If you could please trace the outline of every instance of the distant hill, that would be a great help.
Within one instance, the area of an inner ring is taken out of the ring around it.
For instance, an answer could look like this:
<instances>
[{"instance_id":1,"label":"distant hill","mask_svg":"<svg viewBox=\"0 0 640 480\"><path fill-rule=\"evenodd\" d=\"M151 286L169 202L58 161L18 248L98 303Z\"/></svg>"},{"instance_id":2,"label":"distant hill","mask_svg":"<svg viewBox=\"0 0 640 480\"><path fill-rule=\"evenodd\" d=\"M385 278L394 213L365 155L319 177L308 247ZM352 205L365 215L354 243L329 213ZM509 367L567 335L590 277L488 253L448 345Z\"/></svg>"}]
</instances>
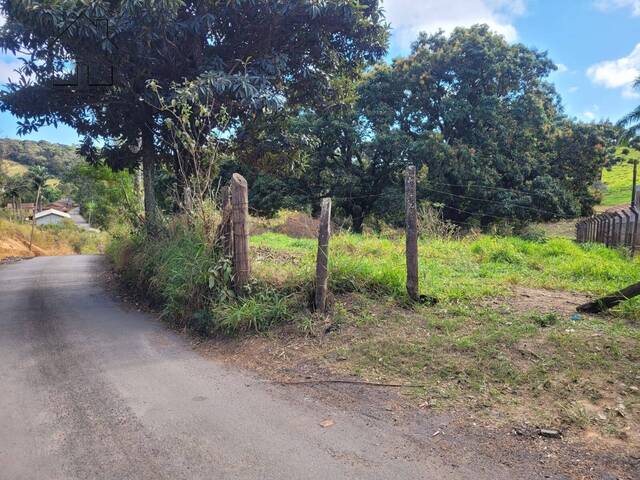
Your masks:
<instances>
[{"instance_id":1,"label":"distant hill","mask_svg":"<svg viewBox=\"0 0 640 480\"><path fill-rule=\"evenodd\" d=\"M39 141L8 139L0 139L0 159L5 160L5 167L9 172L13 171L18 174L22 172L19 165L26 167L34 165L40 165L46 167L50 173L56 176L60 176L67 167L82 161L81 157L76 152L76 147L43 141Z\"/></svg>"},{"instance_id":2,"label":"distant hill","mask_svg":"<svg viewBox=\"0 0 640 480\"><path fill-rule=\"evenodd\" d=\"M616 206L631 202L631 194L633 179L633 160L640 160L640 151L632 149L617 148L616 156L622 158L622 161L618 163L610 169L604 169L602 179L607 188L601 205L606 206Z\"/></svg>"}]
</instances>

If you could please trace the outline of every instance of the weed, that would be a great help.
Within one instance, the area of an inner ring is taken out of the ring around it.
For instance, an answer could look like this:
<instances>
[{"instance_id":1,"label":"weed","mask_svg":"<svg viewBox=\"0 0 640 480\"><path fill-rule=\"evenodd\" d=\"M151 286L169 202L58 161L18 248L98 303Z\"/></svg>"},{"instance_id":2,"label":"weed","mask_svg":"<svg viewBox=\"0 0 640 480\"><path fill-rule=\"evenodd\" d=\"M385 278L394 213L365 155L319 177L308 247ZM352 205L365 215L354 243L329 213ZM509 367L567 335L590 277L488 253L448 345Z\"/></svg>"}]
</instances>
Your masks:
<instances>
[{"instance_id":1,"label":"weed","mask_svg":"<svg viewBox=\"0 0 640 480\"><path fill-rule=\"evenodd\" d=\"M558 314L554 313L550 313L542 314L537 313L532 316L533 321L542 328L546 328L557 324L561 320Z\"/></svg>"}]
</instances>

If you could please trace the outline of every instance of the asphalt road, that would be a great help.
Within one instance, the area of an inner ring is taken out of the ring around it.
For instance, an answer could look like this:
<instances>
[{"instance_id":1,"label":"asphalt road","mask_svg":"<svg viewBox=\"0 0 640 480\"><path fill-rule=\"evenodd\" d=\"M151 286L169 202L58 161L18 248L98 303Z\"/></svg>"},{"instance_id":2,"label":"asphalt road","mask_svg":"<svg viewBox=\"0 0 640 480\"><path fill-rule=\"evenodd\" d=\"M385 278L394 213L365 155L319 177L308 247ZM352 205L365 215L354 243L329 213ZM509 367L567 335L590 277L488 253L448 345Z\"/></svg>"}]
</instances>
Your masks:
<instances>
[{"instance_id":1,"label":"asphalt road","mask_svg":"<svg viewBox=\"0 0 640 480\"><path fill-rule=\"evenodd\" d=\"M103 271L103 260L98 256L44 257L0 266L0 480L136 479L279 479L405 479L514 478L498 469L481 473L471 465L455 468L425 454L407 436L374 421L305 398L302 393L264 383L249 374L203 357L193 350L186 338L170 331L153 316L138 312L118 303L103 287L98 275ZM329 417L336 422L332 428L320 428L319 423Z\"/></svg>"}]
</instances>

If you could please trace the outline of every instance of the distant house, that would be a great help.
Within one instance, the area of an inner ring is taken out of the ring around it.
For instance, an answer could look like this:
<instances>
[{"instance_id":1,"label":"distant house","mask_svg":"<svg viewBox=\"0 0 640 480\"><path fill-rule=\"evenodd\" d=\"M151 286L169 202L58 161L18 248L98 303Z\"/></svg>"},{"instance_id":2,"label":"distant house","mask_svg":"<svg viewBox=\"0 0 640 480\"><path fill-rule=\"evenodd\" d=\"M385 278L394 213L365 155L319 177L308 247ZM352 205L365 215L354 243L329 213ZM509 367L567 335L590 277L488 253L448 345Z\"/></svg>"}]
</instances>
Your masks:
<instances>
[{"instance_id":1,"label":"distant house","mask_svg":"<svg viewBox=\"0 0 640 480\"><path fill-rule=\"evenodd\" d=\"M53 209L47 209L36 214L35 217L36 224L39 226L50 225L55 225L62 224L66 220L71 220L71 217L68 213Z\"/></svg>"},{"instance_id":2,"label":"distant house","mask_svg":"<svg viewBox=\"0 0 640 480\"><path fill-rule=\"evenodd\" d=\"M72 200L67 198L62 199L58 200L49 204L45 206L44 210L52 209L57 210L63 212L68 212L73 209L76 205Z\"/></svg>"}]
</instances>

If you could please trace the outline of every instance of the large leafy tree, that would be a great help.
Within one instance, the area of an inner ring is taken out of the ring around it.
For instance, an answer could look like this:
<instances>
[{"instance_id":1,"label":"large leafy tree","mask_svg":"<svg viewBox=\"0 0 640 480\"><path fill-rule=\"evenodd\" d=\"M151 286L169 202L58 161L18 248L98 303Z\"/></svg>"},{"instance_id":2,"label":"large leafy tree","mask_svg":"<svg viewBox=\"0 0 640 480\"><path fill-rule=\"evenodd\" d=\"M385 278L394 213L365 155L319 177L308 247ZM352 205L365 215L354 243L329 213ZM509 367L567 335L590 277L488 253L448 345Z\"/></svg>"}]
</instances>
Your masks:
<instances>
[{"instance_id":1,"label":"large leafy tree","mask_svg":"<svg viewBox=\"0 0 640 480\"><path fill-rule=\"evenodd\" d=\"M312 112L296 118L296 128L314 134L321 144L310 156L305 174L294 185L297 191L308 191L312 201L323 195L337 196L338 207L352 218L355 231L361 229L363 219L370 214L399 220L402 210L402 172L408 164L416 164L421 172L419 191L421 198L444 204L446 216L455 220L488 223L501 219L526 220L566 217L588 212L594 200L589 188L598 178L603 143L596 126L574 124L563 116L557 94L545 78L556 68L546 54L518 44L510 44L484 26L457 29L451 34L420 35L409 56L397 59L390 65L380 65L365 75L358 88L358 99L351 104Z\"/></svg>"},{"instance_id":2,"label":"large leafy tree","mask_svg":"<svg viewBox=\"0 0 640 480\"><path fill-rule=\"evenodd\" d=\"M165 141L167 134L162 110L158 109L157 96L146 87L153 79L167 102L171 101L172 85L185 79L196 82L204 97L216 96L218 108L223 108L233 121L227 125L230 133L267 111L318 104L331 88L331 79L335 74L352 75L385 53L387 32L377 0L193 0L46 1L4 0L0 2L7 20L0 34L0 47L13 53L25 52L22 78L2 94L0 107L22 118L21 134L47 124L66 123L86 137L82 152L92 159L96 159L95 139L103 139L102 155L113 168L131 168L142 162L145 181L145 209L150 219L155 213L154 173L159 163L173 164L175 153ZM51 81L53 75L64 80L74 78L68 71L70 60L78 65L98 63L106 69L114 67L113 85L96 87L86 82L64 87ZM101 19L106 19L109 27L107 36Z\"/></svg>"}]
</instances>

